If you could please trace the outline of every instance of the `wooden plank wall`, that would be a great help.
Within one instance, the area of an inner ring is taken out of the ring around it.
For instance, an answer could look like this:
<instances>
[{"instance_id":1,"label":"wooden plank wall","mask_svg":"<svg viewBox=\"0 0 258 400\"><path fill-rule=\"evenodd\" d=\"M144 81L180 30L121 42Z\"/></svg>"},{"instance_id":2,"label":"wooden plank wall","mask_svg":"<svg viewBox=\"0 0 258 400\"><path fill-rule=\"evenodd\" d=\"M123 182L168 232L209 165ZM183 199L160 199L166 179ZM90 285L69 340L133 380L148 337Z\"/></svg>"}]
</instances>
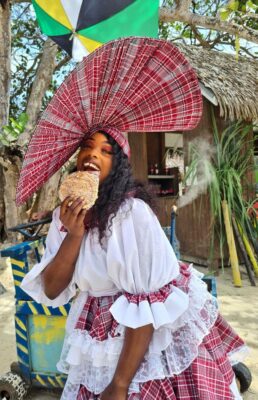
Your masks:
<instances>
[{"instance_id":1,"label":"wooden plank wall","mask_svg":"<svg viewBox=\"0 0 258 400\"><path fill-rule=\"evenodd\" d=\"M178 210L177 225L177 236L180 243L180 252L186 260L200 263L201 264L208 265L208 261L210 253L211 221L211 213L208 194L204 193L191 203ZM211 116L211 107L214 107L204 98L204 106L202 118L198 126L192 131L183 133L183 142L185 157L185 165L188 165L188 150L190 142L196 138L205 140L212 145L213 143L213 134ZM213 262L216 269L220 259L220 255L217 241L214 250L214 260ZM218 125L218 129L221 130L225 128L225 121L218 116L218 109L214 109Z\"/></svg>"}]
</instances>

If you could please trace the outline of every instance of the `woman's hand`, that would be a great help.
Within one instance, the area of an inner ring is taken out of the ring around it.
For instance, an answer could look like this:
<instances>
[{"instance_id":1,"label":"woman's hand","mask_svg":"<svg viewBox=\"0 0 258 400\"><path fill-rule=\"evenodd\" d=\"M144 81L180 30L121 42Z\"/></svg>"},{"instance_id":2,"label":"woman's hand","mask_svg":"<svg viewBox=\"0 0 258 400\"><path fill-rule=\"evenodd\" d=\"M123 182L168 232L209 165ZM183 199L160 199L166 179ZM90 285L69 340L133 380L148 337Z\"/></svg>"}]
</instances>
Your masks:
<instances>
[{"instance_id":1,"label":"woman's hand","mask_svg":"<svg viewBox=\"0 0 258 400\"><path fill-rule=\"evenodd\" d=\"M128 389L127 387L123 387L119 386L112 382L111 382L101 394L100 396L100 400L125 400L127 399Z\"/></svg>"},{"instance_id":2,"label":"woman's hand","mask_svg":"<svg viewBox=\"0 0 258 400\"><path fill-rule=\"evenodd\" d=\"M63 225L67 231L71 236L81 237L84 235L85 231L84 221L87 210L83 209L84 203L83 198L72 199L71 197L67 197L61 204L60 215L60 219Z\"/></svg>"}]
</instances>

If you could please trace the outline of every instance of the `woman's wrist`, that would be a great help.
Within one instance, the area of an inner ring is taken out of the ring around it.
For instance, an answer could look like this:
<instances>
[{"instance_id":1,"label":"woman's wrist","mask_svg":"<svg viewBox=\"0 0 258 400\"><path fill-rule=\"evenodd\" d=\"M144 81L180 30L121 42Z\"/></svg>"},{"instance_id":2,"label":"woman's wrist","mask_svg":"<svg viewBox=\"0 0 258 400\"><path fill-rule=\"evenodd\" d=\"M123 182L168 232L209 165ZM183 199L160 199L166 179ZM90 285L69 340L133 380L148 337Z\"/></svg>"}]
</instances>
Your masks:
<instances>
[{"instance_id":1,"label":"woman's wrist","mask_svg":"<svg viewBox=\"0 0 258 400\"><path fill-rule=\"evenodd\" d=\"M68 232L66 237L68 238L67 240L82 242L81 241L84 235L85 231L86 230L80 232L76 231L78 232Z\"/></svg>"},{"instance_id":2,"label":"woman's wrist","mask_svg":"<svg viewBox=\"0 0 258 400\"><path fill-rule=\"evenodd\" d=\"M131 382L126 379L126 377L122 376L121 375L119 372L116 372L111 382L112 385L120 389L128 390L129 387Z\"/></svg>"}]
</instances>

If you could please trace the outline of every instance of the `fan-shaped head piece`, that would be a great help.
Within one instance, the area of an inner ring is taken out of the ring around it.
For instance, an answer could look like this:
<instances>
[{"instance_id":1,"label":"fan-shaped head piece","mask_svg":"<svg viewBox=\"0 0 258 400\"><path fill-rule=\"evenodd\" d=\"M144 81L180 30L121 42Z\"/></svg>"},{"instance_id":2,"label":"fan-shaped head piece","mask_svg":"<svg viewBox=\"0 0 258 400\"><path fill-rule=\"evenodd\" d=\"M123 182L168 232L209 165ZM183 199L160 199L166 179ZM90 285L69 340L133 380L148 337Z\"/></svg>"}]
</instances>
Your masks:
<instances>
[{"instance_id":1,"label":"fan-shaped head piece","mask_svg":"<svg viewBox=\"0 0 258 400\"><path fill-rule=\"evenodd\" d=\"M195 73L186 59L175 46L166 41L150 38L130 37L107 43L88 56L72 71L59 88L45 110L36 128L31 140L25 157L18 184L16 201L18 206L47 181L72 155L84 139L98 131L104 131L114 138L129 157L130 151L124 132L149 132L184 131L193 129L199 122L202 112L202 98L197 78Z\"/></svg>"}]
</instances>

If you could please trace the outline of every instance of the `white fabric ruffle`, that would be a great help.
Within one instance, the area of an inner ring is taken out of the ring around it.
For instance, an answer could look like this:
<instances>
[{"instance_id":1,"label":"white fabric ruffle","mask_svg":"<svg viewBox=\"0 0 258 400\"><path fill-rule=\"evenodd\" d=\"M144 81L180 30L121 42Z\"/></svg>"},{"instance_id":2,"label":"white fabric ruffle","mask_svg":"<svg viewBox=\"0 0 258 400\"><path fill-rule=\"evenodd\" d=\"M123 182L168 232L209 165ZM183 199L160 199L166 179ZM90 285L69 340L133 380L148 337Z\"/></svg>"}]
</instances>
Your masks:
<instances>
[{"instance_id":1,"label":"white fabric ruffle","mask_svg":"<svg viewBox=\"0 0 258 400\"><path fill-rule=\"evenodd\" d=\"M183 293L180 289L173 287L172 292L164 303L160 303L163 307L164 317L157 319L155 307L150 309L147 315L152 317L155 325L160 327L155 330L148 350L141 365L133 379L129 392L139 392L139 383L155 379L162 379L180 374L191 364L198 354L198 347L217 319L218 312L216 300L207 292L206 286L192 268L188 294ZM56 367L62 372L69 373L67 386L81 384L87 387L89 391L100 394L112 379L122 349L127 322L123 319L124 325L119 324L116 332L120 336L110 337L104 341L99 341L90 337L87 331L76 329L66 336L60 362ZM123 305L128 310L128 305L123 301L118 303L119 316L123 314ZM186 309L182 305L185 295L188 299ZM141 327L147 323L144 316ZM181 315L176 311L178 306L181 310ZM132 315L128 312L130 324ZM162 319L165 323L160 326ZM178 296L176 302L175 292ZM139 320L137 316L137 322L139 327ZM180 291L184 296L180 297Z\"/></svg>"},{"instance_id":2,"label":"white fabric ruffle","mask_svg":"<svg viewBox=\"0 0 258 400\"><path fill-rule=\"evenodd\" d=\"M110 310L115 320L120 324L134 329L145 325L152 324L155 330L161 327L161 326L173 324L186 310L189 305L189 296L175 286L173 290L165 302L155 302L151 304L146 300L142 301L138 304L129 302L126 296L122 295L117 299L111 307ZM173 313L170 311L173 310Z\"/></svg>"},{"instance_id":3,"label":"white fabric ruffle","mask_svg":"<svg viewBox=\"0 0 258 400\"><path fill-rule=\"evenodd\" d=\"M69 302L70 299L75 296L76 292L76 288L75 286L74 277L64 291L58 295L55 299L52 300L47 297L44 290L44 285L42 277L42 272L46 267L53 259L53 256L44 254L44 255L40 263L36 264L28 274L24 278L21 284L21 288L25 290L36 302L41 303L45 305L54 307L58 307Z\"/></svg>"}]
</instances>

